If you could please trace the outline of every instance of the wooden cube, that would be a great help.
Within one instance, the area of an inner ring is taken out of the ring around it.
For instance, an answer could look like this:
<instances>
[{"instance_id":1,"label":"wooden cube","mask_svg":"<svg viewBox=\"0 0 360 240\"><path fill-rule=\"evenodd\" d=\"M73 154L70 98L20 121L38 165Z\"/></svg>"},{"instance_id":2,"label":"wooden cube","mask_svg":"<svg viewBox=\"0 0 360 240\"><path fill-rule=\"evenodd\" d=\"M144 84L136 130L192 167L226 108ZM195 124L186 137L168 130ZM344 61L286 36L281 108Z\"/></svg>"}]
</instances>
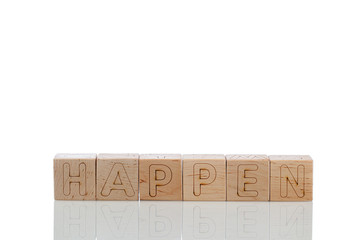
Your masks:
<instances>
[{"instance_id":1,"label":"wooden cube","mask_svg":"<svg viewBox=\"0 0 360 240\"><path fill-rule=\"evenodd\" d=\"M227 201L269 201L269 158L265 155L226 155L227 165Z\"/></svg>"},{"instance_id":2,"label":"wooden cube","mask_svg":"<svg viewBox=\"0 0 360 240\"><path fill-rule=\"evenodd\" d=\"M274 156L269 156L271 169L271 177L270 200L273 201L311 201L313 198L313 161L311 157L306 155L272 155Z\"/></svg>"},{"instance_id":3,"label":"wooden cube","mask_svg":"<svg viewBox=\"0 0 360 240\"><path fill-rule=\"evenodd\" d=\"M226 170L225 155L183 155L183 190L184 194L183 198L184 200L215 201L222 201L226 200Z\"/></svg>"},{"instance_id":4,"label":"wooden cube","mask_svg":"<svg viewBox=\"0 0 360 240\"><path fill-rule=\"evenodd\" d=\"M182 183L181 160L181 154L148 154L146 155L140 155L139 166L139 177L140 199L143 200L182 200Z\"/></svg>"},{"instance_id":5,"label":"wooden cube","mask_svg":"<svg viewBox=\"0 0 360 240\"><path fill-rule=\"evenodd\" d=\"M138 162L139 154L99 154L97 160L97 200L138 200Z\"/></svg>"},{"instance_id":6,"label":"wooden cube","mask_svg":"<svg viewBox=\"0 0 360 240\"><path fill-rule=\"evenodd\" d=\"M96 158L97 158L96 154L57 154L54 159L54 180L55 200L96 200L96 191L95 187L96 183L95 173Z\"/></svg>"}]
</instances>

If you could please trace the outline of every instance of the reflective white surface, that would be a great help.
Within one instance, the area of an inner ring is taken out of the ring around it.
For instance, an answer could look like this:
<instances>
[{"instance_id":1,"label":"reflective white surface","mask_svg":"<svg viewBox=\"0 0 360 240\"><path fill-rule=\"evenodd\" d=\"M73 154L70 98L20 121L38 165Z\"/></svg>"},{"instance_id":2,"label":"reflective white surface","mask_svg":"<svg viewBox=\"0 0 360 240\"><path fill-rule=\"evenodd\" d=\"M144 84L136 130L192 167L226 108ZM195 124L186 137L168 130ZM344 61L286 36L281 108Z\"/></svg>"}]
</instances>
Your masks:
<instances>
[{"instance_id":1,"label":"reflective white surface","mask_svg":"<svg viewBox=\"0 0 360 240\"><path fill-rule=\"evenodd\" d=\"M105 240L125 239L129 240L142 239L183 239L187 240L200 239L272 239L284 239L289 240L312 239L312 202L190 202L153 201L55 201L54 206L55 217L54 222L54 240L93 239Z\"/></svg>"}]
</instances>

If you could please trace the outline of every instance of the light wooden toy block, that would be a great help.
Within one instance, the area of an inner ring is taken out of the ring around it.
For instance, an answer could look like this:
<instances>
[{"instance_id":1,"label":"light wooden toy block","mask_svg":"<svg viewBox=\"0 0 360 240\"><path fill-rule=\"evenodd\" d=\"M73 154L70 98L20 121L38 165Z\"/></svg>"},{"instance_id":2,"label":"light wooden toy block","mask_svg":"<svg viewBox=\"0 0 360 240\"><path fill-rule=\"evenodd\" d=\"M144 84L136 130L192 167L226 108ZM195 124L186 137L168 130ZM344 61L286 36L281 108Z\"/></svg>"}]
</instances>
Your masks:
<instances>
[{"instance_id":1,"label":"light wooden toy block","mask_svg":"<svg viewBox=\"0 0 360 240\"><path fill-rule=\"evenodd\" d=\"M225 155L183 155L183 199L193 201L191 200L206 201L226 201L226 170Z\"/></svg>"},{"instance_id":2,"label":"light wooden toy block","mask_svg":"<svg viewBox=\"0 0 360 240\"><path fill-rule=\"evenodd\" d=\"M270 176L271 176L270 199L272 201L311 201L313 198L313 161L311 157L307 155L272 155L274 156L269 156L271 169Z\"/></svg>"},{"instance_id":3,"label":"light wooden toy block","mask_svg":"<svg viewBox=\"0 0 360 240\"><path fill-rule=\"evenodd\" d=\"M181 154L149 154L147 155L140 155L139 164L139 178L140 200L182 200L182 183L181 160Z\"/></svg>"},{"instance_id":4,"label":"light wooden toy block","mask_svg":"<svg viewBox=\"0 0 360 240\"><path fill-rule=\"evenodd\" d=\"M97 161L97 189L96 200L138 200L138 164L139 154L98 154Z\"/></svg>"},{"instance_id":5,"label":"light wooden toy block","mask_svg":"<svg viewBox=\"0 0 360 240\"><path fill-rule=\"evenodd\" d=\"M265 155L226 155L227 165L227 201L269 201L269 158Z\"/></svg>"},{"instance_id":6,"label":"light wooden toy block","mask_svg":"<svg viewBox=\"0 0 360 240\"><path fill-rule=\"evenodd\" d=\"M95 169L97 154L57 154L54 159L54 180L55 200L96 200L96 191L95 187L96 183L96 173Z\"/></svg>"}]
</instances>

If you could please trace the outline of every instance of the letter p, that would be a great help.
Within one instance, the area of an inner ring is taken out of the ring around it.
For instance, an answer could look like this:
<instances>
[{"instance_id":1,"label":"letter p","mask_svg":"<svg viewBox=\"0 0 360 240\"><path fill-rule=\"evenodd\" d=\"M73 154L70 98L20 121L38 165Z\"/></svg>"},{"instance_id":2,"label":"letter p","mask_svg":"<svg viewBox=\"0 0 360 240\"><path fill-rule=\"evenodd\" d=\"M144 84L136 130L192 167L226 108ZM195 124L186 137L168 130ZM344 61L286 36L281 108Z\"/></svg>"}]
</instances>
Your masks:
<instances>
[{"instance_id":1,"label":"letter p","mask_svg":"<svg viewBox=\"0 0 360 240\"><path fill-rule=\"evenodd\" d=\"M149 195L154 198L157 194L157 187L160 186L164 186L171 182L172 176L172 174L171 169L167 166L163 164L151 164L149 168Z\"/></svg>"},{"instance_id":2,"label":"letter p","mask_svg":"<svg viewBox=\"0 0 360 240\"><path fill-rule=\"evenodd\" d=\"M196 196L200 196L201 192L201 185L208 185L215 181L216 177L216 170L214 166L210 164L206 163L196 163L198 164L194 164L193 171L194 178L193 181L193 185L194 189L193 189L195 197Z\"/></svg>"}]
</instances>

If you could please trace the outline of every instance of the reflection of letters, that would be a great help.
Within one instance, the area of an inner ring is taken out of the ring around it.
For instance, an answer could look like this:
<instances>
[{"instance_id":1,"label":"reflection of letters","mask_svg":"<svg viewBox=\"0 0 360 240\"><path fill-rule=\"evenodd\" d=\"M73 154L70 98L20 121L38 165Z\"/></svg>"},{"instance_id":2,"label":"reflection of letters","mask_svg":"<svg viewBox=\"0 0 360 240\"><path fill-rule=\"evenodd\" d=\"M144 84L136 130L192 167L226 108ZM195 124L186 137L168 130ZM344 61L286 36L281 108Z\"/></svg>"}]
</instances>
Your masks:
<instances>
[{"instance_id":1,"label":"reflection of letters","mask_svg":"<svg viewBox=\"0 0 360 240\"><path fill-rule=\"evenodd\" d=\"M131 205L127 206L122 210L124 211L112 211L111 207L104 205L106 206L102 206L101 211L107 224L113 235L113 236L121 238L124 237L124 234L129 223L132 215L133 215L134 209Z\"/></svg>"},{"instance_id":2,"label":"reflection of letters","mask_svg":"<svg viewBox=\"0 0 360 240\"><path fill-rule=\"evenodd\" d=\"M256 217L256 213L258 209L255 207L238 207L237 210L237 218L238 224L237 222L238 230L238 236L242 238L254 238L258 237L256 231L250 230L256 227L257 221Z\"/></svg>"},{"instance_id":3,"label":"reflection of letters","mask_svg":"<svg viewBox=\"0 0 360 240\"><path fill-rule=\"evenodd\" d=\"M54 240L86 240L155 239L171 240L218 239L226 239L230 240L245 239L259 240L263 239L296 240L311 240L312 234L312 202L274 202L270 203L258 202L198 202L158 201L144 201L140 203L140 212L138 202L132 201L105 202L85 201L54 201ZM181 236L181 227L183 227L183 233ZM184 214L181 213L184 208Z\"/></svg>"},{"instance_id":4,"label":"reflection of letters","mask_svg":"<svg viewBox=\"0 0 360 240\"><path fill-rule=\"evenodd\" d=\"M132 186L129 178L124 167L122 163L116 163L112 168L104 185L102 189L101 194L103 196L109 196L112 190L120 190L124 191L127 196L130 197L134 195L135 193Z\"/></svg>"},{"instance_id":5,"label":"reflection of letters","mask_svg":"<svg viewBox=\"0 0 360 240\"><path fill-rule=\"evenodd\" d=\"M201 186L210 184L215 181L216 177L216 170L214 166L210 164L206 163L196 163L198 164L194 164L193 171L193 178L194 195L196 196L200 196L201 194Z\"/></svg>"},{"instance_id":6,"label":"reflection of letters","mask_svg":"<svg viewBox=\"0 0 360 240\"><path fill-rule=\"evenodd\" d=\"M280 169L280 193L282 198L288 197L289 191L289 184L293 190L294 190L296 195L300 198L305 196L305 169L304 165L299 165L296 170L296 174L295 177L293 173L287 165L282 165Z\"/></svg>"},{"instance_id":7,"label":"reflection of letters","mask_svg":"<svg viewBox=\"0 0 360 240\"><path fill-rule=\"evenodd\" d=\"M194 237L197 238L209 238L215 234L216 230L216 226L215 222L211 219L206 217L202 217L201 214L201 208L197 206L195 208L194 206L193 213L194 233Z\"/></svg>"},{"instance_id":8,"label":"reflection of letters","mask_svg":"<svg viewBox=\"0 0 360 240\"><path fill-rule=\"evenodd\" d=\"M65 237L70 237L70 236L74 237L74 235L82 237L82 238L86 236L86 206L84 206L78 207L78 212L77 216L72 215L70 206L67 206L63 208L64 234ZM73 233L77 231L77 234Z\"/></svg>"},{"instance_id":9,"label":"reflection of letters","mask_svg":"<svg viewBox=\"0 0 360 240\"><path fill-rule=\"evenodd\" d=\"M150 236L153 237L163 237L167 235L171 232L172 226L170 219L164 216L158 216L157 213L157 208L155 205L151 205L149 209L149 224Z\"/></svg>"},{"instance_id":10,"label":"reflection of letters","mask_svg":"<svg viewBox=\"0 0 360 240\"><path fill-rule=\"evenodd\" d=\"M171 182L172 177L172 173L170 168L167 166L163 164L151 164L149 170L149 192L150 190L149 195L154 198L157 194L157 187L160 186L164 186Z\"/></svg>"},{"instance_id":11,"label":"reflection of letters","mask_svg":"<svg viewBox=\"0 0 360 240\"><path fill-rule=\"evenodd\" d=\"M80 240L78 239L86 240L94 240L96 237L95 229L96 227L95 202L91 201L84 201L86 202L78 201L55 201L54 206L54 240Z\"/></svg>"},{"instance_id":12,"label":"reflection of letters","mask_svg":"<svg viewBox=\"0 0 360 240\"><path fill-rule=\"evenodd\" d=\"M71 174L70 164L66 162L63 166L63 178L64 182L63 187L64 187L63 191L65 196L69 196L71 193L71 185L75 184L78 185L78 191L81 196L85 196L86 194L86 164L84 163L79 164L78 170L78 174L74 175Z\"/></svg>"},{"instance_id":13,"label":"reflection of letters","mask_svg":"<svg viewBox=\"0 0 360 240\"><path fill-rule=\"evenodd\" d=\"M228 202L227 205L226 238L227 240L248 239L256 240L271 239L277 239L275 238L270 238L269 223L270 225L269 210L269 202Z\"/></svg>"},{"instance_id":14,"label":"reflection of letters","mask_svg":"<svg viewBox=\"0 0 360 240\"><path fill-rule=\"evenodd\" d=\"M294 239L311 240L312 236L312 202L274 202L270 204L270 231L271 239L281 239L285 240L290 239Z\"/></svg>"},{"instance_id":15,"label":"reflection of letters","mask_svg":"<svg viewBox=\"0 0 360 240\"><path fill-rule=\"evenodd\" d=\"M303 206L299 206L294 209L289 207L283 206L285 207L281 207L280 212L281 227L280 231L280 235L283 237L287 237L291 235L296 235L294 236L300 237L304 235L304 210Z\"/></svg>"}]
</instances>

